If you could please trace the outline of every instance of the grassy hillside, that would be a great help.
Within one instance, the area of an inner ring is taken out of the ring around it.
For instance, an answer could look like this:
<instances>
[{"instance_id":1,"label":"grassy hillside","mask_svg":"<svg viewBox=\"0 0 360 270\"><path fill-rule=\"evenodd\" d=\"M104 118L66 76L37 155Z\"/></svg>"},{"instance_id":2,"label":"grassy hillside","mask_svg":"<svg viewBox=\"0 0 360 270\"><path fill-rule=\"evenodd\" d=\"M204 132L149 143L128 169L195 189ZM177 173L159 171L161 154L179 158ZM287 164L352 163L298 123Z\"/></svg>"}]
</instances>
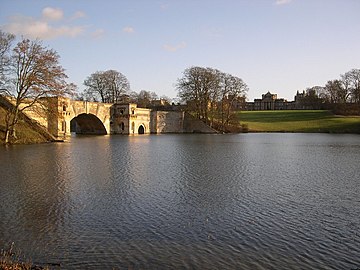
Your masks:
<instances>
[{"instance_id":1,"label":"grassy hillside","mask_svg":"<svg viewBox=\"0 0 360 270\"><path fill-rule=\"evenodd\" d=\"M331 112L322 110L286 110L284 111L246 111L238 112L237 116L241 124L247 124L250 132L317 132L340 133L360 133L360 116L341 116L333 115Z\"/></svg>"},{"instance_id":2,"label":"grassy hillside","mask_svg":"<svg viewBox=\"0 0 360 270\"><path fill-rule=\"evenodd\" d=\"M22 144L39 143L48 142L49 140L44 136L36 130L30 124L23 120L20 120L16 130L17 139L14 141L12 141L12 143L17 144ZM0 106L0 145L4 143L5 118L6 112L5 108L4 108Z\"/></svg>"}]
</instances>

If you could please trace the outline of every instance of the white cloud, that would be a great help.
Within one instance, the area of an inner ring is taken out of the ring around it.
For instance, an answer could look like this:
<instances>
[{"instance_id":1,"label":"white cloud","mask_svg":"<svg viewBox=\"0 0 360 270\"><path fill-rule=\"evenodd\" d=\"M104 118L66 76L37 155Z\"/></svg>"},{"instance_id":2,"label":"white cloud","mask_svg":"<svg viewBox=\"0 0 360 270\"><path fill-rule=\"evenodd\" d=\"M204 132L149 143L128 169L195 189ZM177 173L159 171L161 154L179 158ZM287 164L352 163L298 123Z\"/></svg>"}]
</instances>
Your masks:
<instances>
[{"instance_id":1,"label":"white cloud","mask_svg":"<svg viewBox=\"0 0 360 270\"><path fill-rule=\"evenodd\" d=\"M275 4L278 5L283 5L288 4L292 2L292 0L276 0Z\"/></svg>"},{"instance_id":2,"label":"white cloud","mask_svg":"<svg viewBox=\"0 0 360 270\"><path fill-rule=\"evenodd\" d=\"M104 37L105 31L104 29L98 29L96 30L91 34L93 38L97 39L102 37L103 35Z\"/></svg>"},{"instance_id":3,"label":"white cloud","mask_svg":"<svg viewBox=\"0 0 360 270\"><path fill-rule=\"evenodd\" d=\"M5 30L16 35L22 35L26 37L36 39L36 38L45 39L51 39L63 36L74 37L78 36L84 32L84 27L80 26L66 26L66 25L55 27L51 26L48 22L34 19L29 17L16 17L8 24L4 26Z\"/></svg>"},{"instance_id":4,"label":"white cloud","mask_svg":"<svg viewBox=\"0 0 360 270\"><path fill-rule=\"evenodd\" d=\"M123 32L128 33L130 34L135 32L135 31L133 27L127 26L128 27L124 27L123 30L122 28Z\"/></svg>"},{"instance_id":5,"label":"white cloud","mask_svg":"<svg viewBox=\"0 0 360 270\"><path fill-rule=\"evenodd\" d=\"M174 46L172 45L166 44L162 47L167 51L172 52L175 52L186 47L187 45L185 42L181 42L180 44Z\"/></svg>"},{"instance_id":6,"label":"white cloud","mask_svg":"<svg viewBox=\"0 0 360 270\"><path fill-rule=\"evenodd\" d=\"M85 17L87 15L82 11L78 11L76 12L75 12L73 16L72 15L71 20L73 20Z\"/></svg>"},{"instance_id":7,"label":"white cloud","mask_svg":"<svg viewBox=\"0 0 360 270\"><path fill-rule=\"evenodd\" d=\"M11 17L8 23L4 25L4 29L8 32L12 33L16 35L21 35L33 39L37 38L44 39L52 39L60 37L77 37L85 32L85 26L81 26L79 25L75 26L66 24L66 20L64 19L64 15L63 10L56 8L47 7L42 10L42 17L38 18L23 16L15 16ZM85 16L84 12L77 12L73 17L76 15L77 18ZM52 24L55 22L56 20L56 24Z\"/></svg>"},{"instance_id":8,"label":"white cloud","mask_svg":"<svg viewBox=\"0 0 360 270\"><path fill-rule=\"evenodd\" d=\"M58 8L47 7L42 10L42 15L45 20L56 21L63 19L63 17L64 15L62 10Z\"/></svg>"}]
</instances>

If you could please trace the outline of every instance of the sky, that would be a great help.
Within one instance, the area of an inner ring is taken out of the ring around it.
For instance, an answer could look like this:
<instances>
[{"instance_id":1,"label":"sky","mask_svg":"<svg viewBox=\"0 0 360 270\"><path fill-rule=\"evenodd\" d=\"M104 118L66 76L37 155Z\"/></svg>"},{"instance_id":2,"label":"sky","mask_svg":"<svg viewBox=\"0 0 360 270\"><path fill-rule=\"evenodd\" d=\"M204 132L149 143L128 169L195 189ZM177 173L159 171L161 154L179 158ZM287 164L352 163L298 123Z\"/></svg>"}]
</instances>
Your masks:
<instances>
[{"instance_id":1,"label":"sky","mask_svg":"<svg viewBox=\"0 0 360 270\"><path fill-rule=\"evenodd\" d=\"M148 90L174 99L177 95L176 83L187 67L198 66L215 68L240 78L250 87L247 96L250 101L269 91L291 101L296 93L312 86L325 85L328 80L338 79L340 75L355 68L360 68L360 0L104 0L0 0L0 30L27 38L43 40L43 44L58 52L61 64L66 70L70 82L75 83L81 92L84 88L83 81L94 72L114 69L126 76L133 91Z\"/></svg>"}]
</instances>

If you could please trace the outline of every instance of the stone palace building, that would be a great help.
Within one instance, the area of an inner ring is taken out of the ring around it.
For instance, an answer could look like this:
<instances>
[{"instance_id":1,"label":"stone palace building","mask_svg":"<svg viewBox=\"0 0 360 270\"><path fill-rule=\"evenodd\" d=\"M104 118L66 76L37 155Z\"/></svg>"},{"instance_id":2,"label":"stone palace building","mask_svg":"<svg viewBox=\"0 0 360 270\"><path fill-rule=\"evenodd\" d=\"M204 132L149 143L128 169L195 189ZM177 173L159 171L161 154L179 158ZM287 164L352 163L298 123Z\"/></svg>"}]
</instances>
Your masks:
<instances>
[{"instance_id":1,"label":"stone palace building","mask_svg":"<svg viewBox=\"0 0 360 270\"><path fill-rule=\"evenodd\" d=\"M283 98L279 98L278 99L277 94L273 94L269 92L265 93L267 94L263 94L261 99L256 99L255 98L253 102L246 102L245 106L245 110L253 111L264 110L287 110L300 109L304 109L302 104L301 101L303 98L305 94L305 92L299 93L298 91L295 96L294 101L290 101L290 102Z\"/></svg>"}]
</instances>

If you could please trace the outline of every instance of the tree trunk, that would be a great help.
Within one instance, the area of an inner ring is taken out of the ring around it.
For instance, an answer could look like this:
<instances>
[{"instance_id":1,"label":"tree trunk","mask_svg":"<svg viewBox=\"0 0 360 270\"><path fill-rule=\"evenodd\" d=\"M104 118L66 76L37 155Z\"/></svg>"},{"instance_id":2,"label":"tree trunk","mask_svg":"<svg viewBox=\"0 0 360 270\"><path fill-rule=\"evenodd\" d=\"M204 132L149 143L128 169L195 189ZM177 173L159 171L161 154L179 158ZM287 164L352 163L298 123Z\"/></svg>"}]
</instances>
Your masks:
<instances>
[{"instance_id":1,"label":"tree trunk","mask_svg":"<svg viewBox=\"0 0 360 270\"><path fill-rule=\"evenodd\" d=\"M18 121L19 113L19 111L17 107L10 109L10 111L8 111L5 120L6 125L5 128L5 139L4 137L5 144L9 144L11 143L10 139L14 136L15 132L15 127Z\"/></svg>"},{"instance_id":2,"label":"tree trunk","mask_svg":"<svg viewBox=\"0 0 360 270\"><path fill-rule=\"evenodd\" d=\"M224 111L224 106L225 108L224 104L225 100L224 102L225 96L222 97L221 106L221 127L223 132L225 132L225 126Z\"/></svg>"},{"instance_id":3,"label":"tree trunk","mask_svg":"<svg viewBox=\"0 0 360 270\"><path fill-rule=\"evenodd\" d=\"M5 139L4 137L5 144L9 144L9 136L10 132L9 129L6 129L5 132Z\"/></svg>"}]
</instances>

